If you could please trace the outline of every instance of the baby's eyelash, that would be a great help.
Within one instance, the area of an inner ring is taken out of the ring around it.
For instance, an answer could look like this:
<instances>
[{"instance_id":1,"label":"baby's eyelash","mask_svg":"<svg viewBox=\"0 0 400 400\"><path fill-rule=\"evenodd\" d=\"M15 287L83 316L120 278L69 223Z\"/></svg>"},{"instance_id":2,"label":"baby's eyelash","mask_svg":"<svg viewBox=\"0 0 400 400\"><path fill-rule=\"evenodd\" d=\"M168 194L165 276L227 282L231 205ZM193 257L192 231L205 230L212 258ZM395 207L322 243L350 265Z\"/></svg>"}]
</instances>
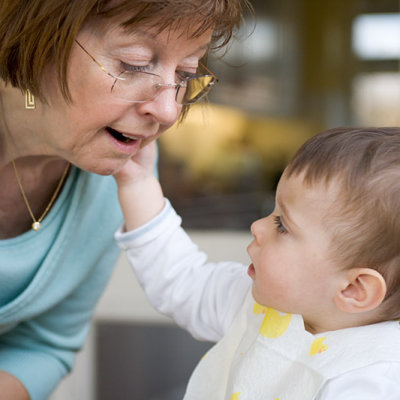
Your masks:
<instances>
[{"instance_id":1,"label":"baby's eyelash","mask_svg":"<svg viewBox=\"0 0 400 400\"><path fill-rule=\"evenodd\" d=\"M286 234L288 232L282 223L281 218L280 216L274 216L274 223L275 223L277 227L276 228L278 232L278 233L282 234Z\"/></svg>"}]
</instances>

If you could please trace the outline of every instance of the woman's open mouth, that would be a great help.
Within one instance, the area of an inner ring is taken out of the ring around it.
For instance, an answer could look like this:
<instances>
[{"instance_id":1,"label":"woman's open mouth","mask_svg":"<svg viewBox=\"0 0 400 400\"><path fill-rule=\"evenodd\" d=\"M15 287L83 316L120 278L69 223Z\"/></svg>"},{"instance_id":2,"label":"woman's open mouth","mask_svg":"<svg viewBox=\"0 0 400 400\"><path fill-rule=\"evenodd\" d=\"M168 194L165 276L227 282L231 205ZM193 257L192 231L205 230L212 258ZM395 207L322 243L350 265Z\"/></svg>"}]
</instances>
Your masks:
<instances>
[{"instance_id":1,"label":"woman's open mouth","mask_svg":"<svg viewBox=\"0 0 400 400\"><path fill-rule=\"evenodd\" d=\"M132 134L118 131L115 129L110 127L106 127L105 130L111 139L113 143L115 148L120 152L129 156L131 156L139 151L143 143L144 137L142 136L136 136Z\"/></svg>"},{"instance_id":2,"label":"woman's open mouth","mask_svg":"<svg viewBox=\"0 0 400 400\"><path fill-rule=\"evenodd\" d=\"M120 142L127 144L134 142L139 140L139 138L134 138L136 137L126 135L110 127L106 127L107 132L117 140Z\"/></svg>"}]
</instances>

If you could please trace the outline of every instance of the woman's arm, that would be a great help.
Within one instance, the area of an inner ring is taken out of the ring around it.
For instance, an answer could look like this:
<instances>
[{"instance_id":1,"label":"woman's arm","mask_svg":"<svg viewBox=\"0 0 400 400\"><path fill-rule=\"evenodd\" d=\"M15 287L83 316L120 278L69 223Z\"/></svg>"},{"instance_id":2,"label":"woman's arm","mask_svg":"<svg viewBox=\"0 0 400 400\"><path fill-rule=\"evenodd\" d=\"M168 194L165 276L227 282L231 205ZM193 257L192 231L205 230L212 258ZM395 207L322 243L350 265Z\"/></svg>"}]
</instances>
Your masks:
<instances>
[{"instance_id":1,"label":"woman's arm","mask_svg":"<svg viewBox=\"0 0 400 400\"><path fill-rule=\"evenodd\" d=\"M29 400L29 395L27 391L21 382L15 377L3 371L0 371L0 400L11 400L9 399L18 400Z\"/></svg>"}]
</instances>

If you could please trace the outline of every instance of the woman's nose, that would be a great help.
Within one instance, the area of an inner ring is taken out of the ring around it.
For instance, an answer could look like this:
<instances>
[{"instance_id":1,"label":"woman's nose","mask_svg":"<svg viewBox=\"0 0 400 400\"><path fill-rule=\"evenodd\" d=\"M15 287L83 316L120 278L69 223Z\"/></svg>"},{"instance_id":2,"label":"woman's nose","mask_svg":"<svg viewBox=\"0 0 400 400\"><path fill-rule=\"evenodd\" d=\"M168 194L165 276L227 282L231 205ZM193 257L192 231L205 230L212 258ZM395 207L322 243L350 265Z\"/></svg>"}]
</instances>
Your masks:
<instances>
[{"instance_id":1,"label":"woman's nose","mask_svg":"<svg viewBox=\"0 0 400 400\"><path fill-rule=\"evenodd\" d=\"M141 113L151 115L156 121L162 125L172 126L176 122L179 117L180 113L182 109L182 105L178 104L175 99L176 97L176 88L171 85L171 87L163 87L157 95L152 99L144 103L139 104L138 108Z\"/></svg>"}]
</instances>

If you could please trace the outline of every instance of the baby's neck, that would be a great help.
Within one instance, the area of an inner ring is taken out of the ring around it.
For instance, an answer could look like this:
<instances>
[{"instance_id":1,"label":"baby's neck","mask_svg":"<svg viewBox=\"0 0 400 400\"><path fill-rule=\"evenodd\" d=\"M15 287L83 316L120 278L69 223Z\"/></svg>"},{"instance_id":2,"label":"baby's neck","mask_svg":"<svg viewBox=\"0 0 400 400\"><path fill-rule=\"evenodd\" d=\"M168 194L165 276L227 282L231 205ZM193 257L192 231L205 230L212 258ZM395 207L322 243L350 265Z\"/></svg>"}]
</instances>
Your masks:
<instances>
[{"instance_id":1,"label":"baby's neck","mask_svg":"<svg viewBox=\"0 0 400 400\"><path fill-rule=\"evenodd\" d=\"M319 321L320 320L311 321L303 317L305 330L314 335L326 332L356 327L370 325L376 323L383 322L377 318L372 318L372 316L368 316L363 313L357 314L346 314L343 318L336 318L332 317Z\"/></svg>"}]
</instances>

